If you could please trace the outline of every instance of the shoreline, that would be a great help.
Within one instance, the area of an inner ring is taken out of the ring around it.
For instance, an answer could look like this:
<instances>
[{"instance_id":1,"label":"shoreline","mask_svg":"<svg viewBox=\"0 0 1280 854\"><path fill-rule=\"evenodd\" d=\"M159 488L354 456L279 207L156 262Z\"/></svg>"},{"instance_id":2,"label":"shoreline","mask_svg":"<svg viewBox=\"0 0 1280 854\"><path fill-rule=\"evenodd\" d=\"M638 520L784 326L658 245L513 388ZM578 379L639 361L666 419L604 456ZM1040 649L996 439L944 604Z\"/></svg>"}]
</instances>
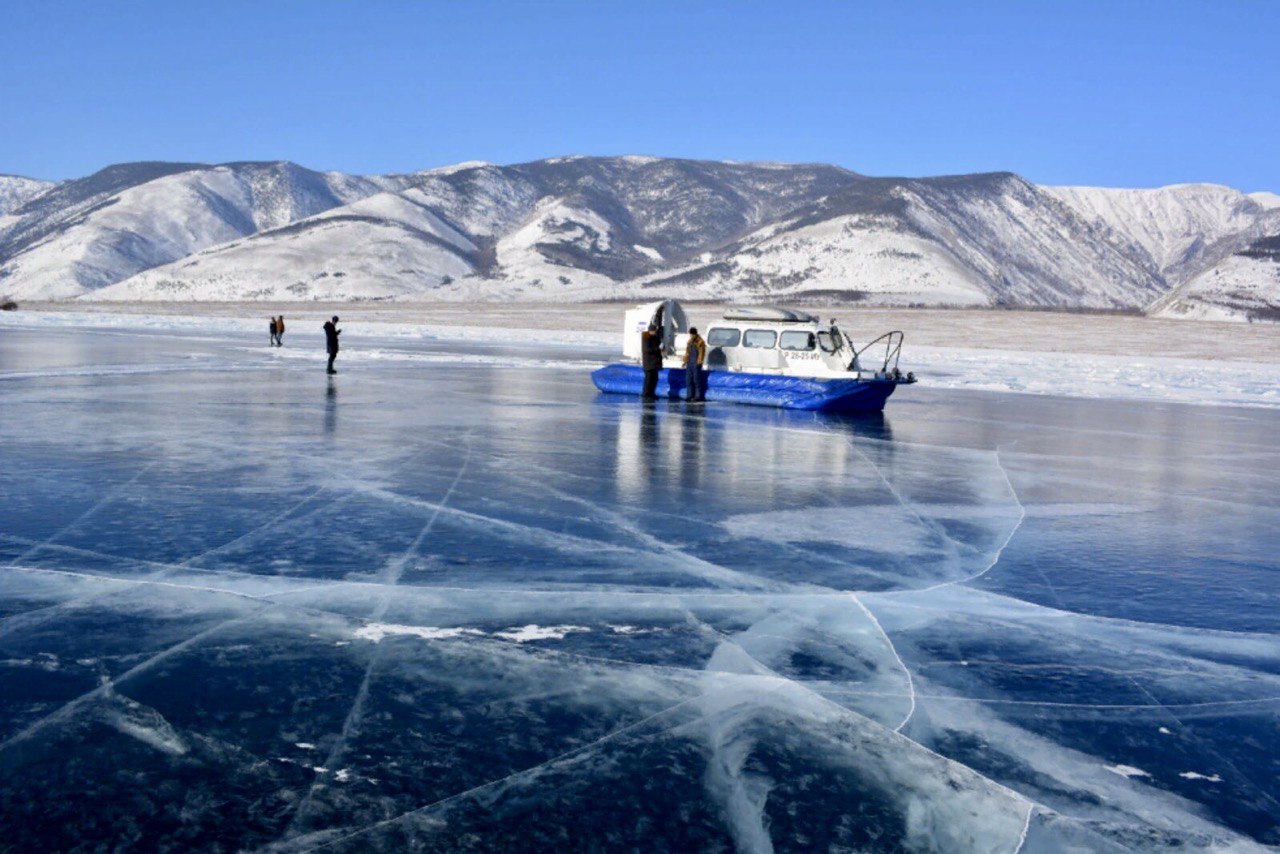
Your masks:
<instances>
[{"instance_id":1,"label":"shoreline","mask_svg":"<svg viewBox=\"0 0 1280 854\"><path fill-rule=\"evenodd\" d=\"M1174 320L1125 314L993 309L863 308L848 304L804 307L823 318L835 317L854 339L868 340L894 328L906 333L905 353L913 347L1121 357L1139 359L1165 358L1280 365L1280 325L1202 320ZM301 324L339 314L344 322L473 329L563 331L568 341L616 335L624 310L637 303L630 300L618 302L564 303L385 302L353 303L140 302L34 302L2 315L10 322L34 315L100 315L106 317L225 319L256 323L278 313ZM725 304L688 302L683 303L694 324L708 325L720 316Z\"/></svg>"},{"instance_id":2,"label":"shoreline","mask_svg":"<svg viewBox=\"0 0 1280 854\"><path fill-rule=\"evenodd\" d=\"M918 376L922 387L962 390L1280 410L1280 327L1213 321L1178 321L1125 315L938 309L866 309L854 311L847 306L830 310L812 308L824 319L835 316L850 336L862 344L894 328L906 332L900 365ZM573 351L601 364L620 355L623 311L632 303L516 303L342 304L204 303L55 303L0 314L0 334L7 328L162 333L218 337L265 336L268 317L284 313L289 343L312 348L322 343L321 324L334 314L341 316L349 360L407 352L430 342L534 345L562 355ZM722 312L721 304L684 303L693 325L712 325Z\"/></svg>"}]
</instances>

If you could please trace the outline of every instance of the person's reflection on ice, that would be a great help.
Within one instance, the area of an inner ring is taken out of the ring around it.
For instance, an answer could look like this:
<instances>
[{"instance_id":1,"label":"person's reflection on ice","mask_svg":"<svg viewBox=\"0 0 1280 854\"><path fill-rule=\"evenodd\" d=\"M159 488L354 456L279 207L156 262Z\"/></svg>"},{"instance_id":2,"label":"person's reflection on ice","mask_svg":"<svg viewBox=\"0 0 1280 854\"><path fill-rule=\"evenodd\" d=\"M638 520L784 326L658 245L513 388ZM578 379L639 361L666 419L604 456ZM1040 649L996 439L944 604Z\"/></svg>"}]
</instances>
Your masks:
<instances>
[{"instance_id":1,"label":"person's reflection on ice","mask_svg":"<svg viewBox=\"0 0 1280 854\"><path fill-rule=\"evenodd\" d=\"M704 412L696 408L691 412L684 412L680 422L681 430L680 484L683 490L700 486L705 465L704 430L706 421Z\"/></svg>"},{"instance_id":2,"label":"person's reflection on ice","mask_svg":"<svg viewBox=\"0 0 1280 854\"><path fill-rule=\"evenodd\" d=\"M639 439L641 450L648 458L652 459L652 455L658 451L658 425L656 408L653 402L646 401L641 408Z\"/></svg>"},{"instance_id":3,"label":"person's reflection on ice","mask_svg":"<svg viewBox=\"0 0 1280 854\"><path fill-rule=\"evenodd\" d=\"M332 376L328 376L327 383L324 418L324 431L327 436L334 436L336 429L336 414L337 408L336 385Z\"/></svg>"}]
</instances>

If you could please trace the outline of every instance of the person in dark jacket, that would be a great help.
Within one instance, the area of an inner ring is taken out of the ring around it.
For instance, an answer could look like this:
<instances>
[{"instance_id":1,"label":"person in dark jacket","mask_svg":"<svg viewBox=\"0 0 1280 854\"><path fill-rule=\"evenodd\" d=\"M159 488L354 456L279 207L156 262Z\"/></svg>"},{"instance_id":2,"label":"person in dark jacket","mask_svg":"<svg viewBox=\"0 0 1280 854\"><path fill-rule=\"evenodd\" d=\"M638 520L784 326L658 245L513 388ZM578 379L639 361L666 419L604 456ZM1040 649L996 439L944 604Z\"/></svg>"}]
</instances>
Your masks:
<instances>
[{"instance_id":1,"label":"person in dark jacket","mask_svg":"<svg viewBox=\"0 0 1280 854\"><path fill-rule=\"evenodd\" d=\"M327 374L333 374L337 373L333 366L337 355L339 351L339 336L341 332L337 327L339 320L338 316L333 316L331 321L325 323L323 327L326 335L326 346L328 354L328 361Z\"/></svg>"},{"instance_id":2,"label":"person in dark jacket","mask_svg":"<svg viewBox=\"0 0 1280 854\"><path fill-rule=\"evenodd\" d=\"M278 327L276 318L274 316L270 318L269 327L269 337L270 341L269 346L275 346L277 341Z\"/></svg>"},{"instance_id":3,"label":"person in dark jacket","mask_svg":"<svg viewBox=\"0 0 1280 854\"><path fill-rule=\"evenodd\" d=\"M656 390L663 361L663 345L662 334L659 327L655 324L650 324L642 334L641 349L641 359L644 376L642 399L649 400L656 399Z\"/></svg>"}]
</instances>

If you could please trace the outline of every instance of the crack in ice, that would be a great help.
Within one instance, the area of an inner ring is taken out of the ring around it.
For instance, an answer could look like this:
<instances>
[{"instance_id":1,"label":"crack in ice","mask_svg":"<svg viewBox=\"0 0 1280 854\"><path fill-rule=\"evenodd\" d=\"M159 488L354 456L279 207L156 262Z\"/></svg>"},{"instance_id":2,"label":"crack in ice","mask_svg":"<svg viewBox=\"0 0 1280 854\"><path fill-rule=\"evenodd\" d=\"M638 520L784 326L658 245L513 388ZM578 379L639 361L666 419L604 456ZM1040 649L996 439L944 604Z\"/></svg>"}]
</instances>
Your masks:
<instances>
[{"instance_id":1,"label":"crack in ice","mask_svg":"<svg viewBox=\"0 0 1280 854\"><path fill-rule=\"evenodd\" d=\"M380 622L390 606L393 594L403 574L404 569L431 531L467 470L471 459L471 449L468 441L466 453L455 476L436 507L415 538L400 557L386 566L380 576L383 593L367 622ZM384 647L377 645L370 655L362 680L342 728L323 765L327 768L337 767L346 750L346 745L361 723L373 676ZM321 787L321 781L316 779L297 808L282 837L287 839L297 835L301 826L309 820L309 811L316 795Z\"/></svg>"}]
</instances>

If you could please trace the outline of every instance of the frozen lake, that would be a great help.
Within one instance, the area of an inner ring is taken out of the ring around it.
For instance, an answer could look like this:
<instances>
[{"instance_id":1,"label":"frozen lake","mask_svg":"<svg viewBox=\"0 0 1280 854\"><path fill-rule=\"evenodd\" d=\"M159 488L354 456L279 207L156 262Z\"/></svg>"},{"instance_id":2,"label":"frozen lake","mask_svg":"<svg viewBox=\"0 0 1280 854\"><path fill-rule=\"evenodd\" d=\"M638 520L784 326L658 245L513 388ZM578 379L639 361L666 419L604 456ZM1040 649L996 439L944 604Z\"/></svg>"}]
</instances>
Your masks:
<instances>
[{"instance_id":1,"label":"frozen lake","mask_svg":"<svg viewBox=\"0 0 1280 854\"><path fill-rule=\"evenodd\" d=\"M1280 411L942 390L921 385L898 390L883 417L843 419L727 405L698 407L598 396L587 375L611 349L365 338L348 330L336 377L325 377L322 337L299 323L274 350L261 332L0 327L0 844L18 851L123 846L246 850L844 850L1021 851L1252 848L1280 843Z\"/></svg>"}]
</instances>

